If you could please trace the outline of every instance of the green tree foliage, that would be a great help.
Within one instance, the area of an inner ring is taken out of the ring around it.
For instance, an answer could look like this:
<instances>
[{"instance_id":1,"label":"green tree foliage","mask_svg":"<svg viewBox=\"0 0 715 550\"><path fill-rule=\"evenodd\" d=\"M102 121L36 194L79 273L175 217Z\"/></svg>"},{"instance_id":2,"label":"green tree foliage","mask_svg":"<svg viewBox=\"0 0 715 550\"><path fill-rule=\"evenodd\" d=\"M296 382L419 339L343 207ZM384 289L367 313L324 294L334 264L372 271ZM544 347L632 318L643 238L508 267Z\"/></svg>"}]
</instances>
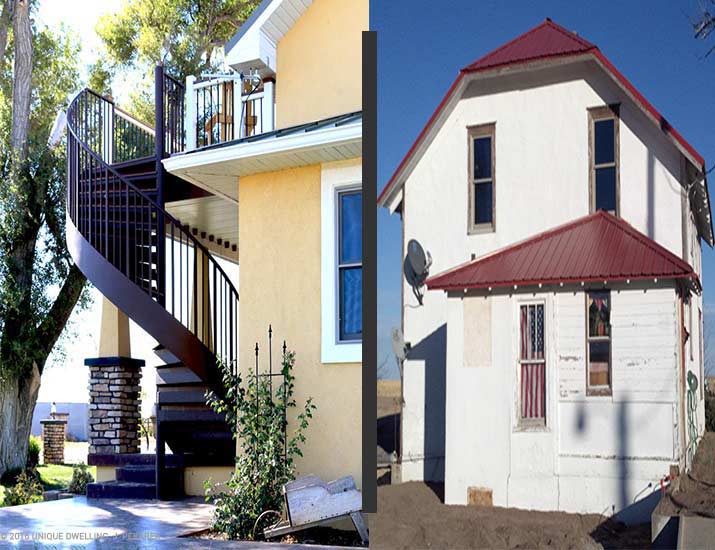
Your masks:
<instances>
[{"instance_id":1,"label":"green tree foliage","mask_svg":"<svg viewBox=\"0 0 715 550\"><path fill-rule=\"evenodd\" d=\"M25 466L32 415L45 363L77 302L86 303L85 278L69 257L65 242L65 147L48 148L50 131L57 112L65 108L71 95L79 86L78 60L79 41L63 30L56 32L36 27L31 16L34 4L23 0L5 0L0 18L0 167L0 416L0 476L5 470Z\"/></svg>"},{"instance_id":2,"label":"green tree foliage","mask_svg":"<svg viewBox=\"0 0 715 550\"><path fill-rule=\"evenodd\" d=\"M125 76L128 71L138 71L149 76L155 64L162 64L172 76L181 79L215 67L218 62L214 54L216 49L224 45L246 20L258 4L260 0L129 0L118 13L110 14L101 18L96 27L107 54L92 70L97 82L106 82L108 76ZM138 94L132 99L132 104L147 100L144 94Z\"/></svg>"},{"instance_id":3,"label":"green tree foliage","mask_svg":"<svg viewBox=\"0 0 715 550\"><path fill-rule=\"evenodd\" d=\"M220 396L211 391L207 395L207 403L217 412L224 415L241 447L237 461L236 468L227 484L227 490L222 490L205 483L207 499L215 505L214 528L232 539L253 539L269 524L276 520L282 509L282 486L295 478L295 459L302 455L301 446L305 443L308 426L316 407L310 398L299 408L294 396L295 380L293 373L295 358L294 352L286 352L282 361L283 384L272 387L268 377L250 376L246 385L239 374L233 374L230 368L222 365L223 385L226 395ZM295 421L292 433L287 430L284 419L295 412ZM258 520L264 518L271 521L262 524Z\"/></svg>"}]
</instances>

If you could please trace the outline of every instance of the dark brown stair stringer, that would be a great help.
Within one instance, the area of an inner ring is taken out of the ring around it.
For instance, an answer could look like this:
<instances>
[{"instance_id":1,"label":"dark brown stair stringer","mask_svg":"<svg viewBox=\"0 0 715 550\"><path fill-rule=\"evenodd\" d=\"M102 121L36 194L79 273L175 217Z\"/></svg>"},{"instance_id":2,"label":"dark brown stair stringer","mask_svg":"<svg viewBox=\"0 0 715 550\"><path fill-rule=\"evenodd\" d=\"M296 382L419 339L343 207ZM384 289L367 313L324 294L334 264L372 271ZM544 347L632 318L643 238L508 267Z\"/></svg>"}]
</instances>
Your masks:
<instances>
[{"instance_id":1,"label":"dark brown stair stringer","mask_svg":"<svg viewBox=\"0 0 715 550\"><path fill-rule=\"evenodd\" d=\"M85 275L100 292L155 339L166 347L203 381L213 382L218 380L218 372L216 358L202 342L182 324L175 319L163 306L149 297L143 290L128 279L99 253L83 236L76 228L68 215L66 221L66 238L69 251L74 261Z\"/></svg>"}]
</instances>

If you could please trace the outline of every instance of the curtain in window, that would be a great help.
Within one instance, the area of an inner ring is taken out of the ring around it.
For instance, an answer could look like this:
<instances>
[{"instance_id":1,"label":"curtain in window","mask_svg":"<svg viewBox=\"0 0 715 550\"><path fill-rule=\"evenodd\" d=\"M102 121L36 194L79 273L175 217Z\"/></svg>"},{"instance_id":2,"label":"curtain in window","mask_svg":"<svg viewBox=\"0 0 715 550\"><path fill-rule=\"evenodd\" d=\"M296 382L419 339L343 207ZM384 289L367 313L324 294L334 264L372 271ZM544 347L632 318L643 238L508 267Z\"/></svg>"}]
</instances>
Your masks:
<instances>
[{"instance_id":1,"label":"curtain in window","mask_svg":"<svg viewBox=\"0 0 715 550\"><path fill-rule=\"evenodd\" d=\"M534 305L524 305L520 307L520 330L521 338L520 343L521 383L520 393L521 399L521 418L526 419L544 419L546 410L545 388L546 384L546 370L544 348L544 314L543 303Z\"/></svg>"}]
</instances>

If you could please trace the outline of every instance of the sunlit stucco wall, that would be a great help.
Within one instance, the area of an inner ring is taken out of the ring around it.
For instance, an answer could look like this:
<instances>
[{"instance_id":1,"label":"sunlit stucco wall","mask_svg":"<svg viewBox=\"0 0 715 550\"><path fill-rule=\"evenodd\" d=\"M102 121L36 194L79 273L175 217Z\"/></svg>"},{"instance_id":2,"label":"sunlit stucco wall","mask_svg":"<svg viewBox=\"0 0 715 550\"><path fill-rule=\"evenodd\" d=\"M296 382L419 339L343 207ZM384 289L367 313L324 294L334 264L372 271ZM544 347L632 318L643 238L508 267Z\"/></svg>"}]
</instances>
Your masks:
<instances>
[{"instance_id":1,"label":"sunlit stucco wall","mask_svg":"<svg viewBox=\"0 0 715 550\"><path fill-rule=\"evenodd\" d=\"M255 342L259 341L261 365L267 369L267 330L270 322L274 332L273 356L277 357L283 338L296 355L296 397L299 405L309 396L313 397L317 410L309 428L303 459L298 460L299 474L315 473L327 480L350 474L361 485L361 364L321 364L321 166L306 167L242 177L239 186L239 229L241 242L240 319L240 365L245 374L255 365Z\"/></svg>"},{"instance_id":2,"label":"sunlit stucco wall","mask_svg":"<svg viewBox=\"0 0 715 550\"><path fill-rule=\"evenodd\" d=\"M316 0L277 45L276 120L277 127L285 127L360 110L362 105L361 84L362 61L361 54L362 30L368 30L368 0Z\"/></svg>"}]
</instances>

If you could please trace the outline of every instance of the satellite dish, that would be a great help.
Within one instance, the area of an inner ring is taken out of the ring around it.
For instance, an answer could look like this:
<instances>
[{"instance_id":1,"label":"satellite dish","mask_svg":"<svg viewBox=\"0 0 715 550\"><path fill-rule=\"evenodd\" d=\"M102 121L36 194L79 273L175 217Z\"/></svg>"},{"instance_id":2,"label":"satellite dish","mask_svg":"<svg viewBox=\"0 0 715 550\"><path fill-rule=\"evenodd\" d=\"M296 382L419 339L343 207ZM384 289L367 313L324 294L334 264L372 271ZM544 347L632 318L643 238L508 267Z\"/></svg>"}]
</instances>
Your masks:
<instances>
[{"instance_id":1,"label":"satellite dish","mask_svg":"<svg viewBox=\"0 0 715 550\"><path fill-rule=\"evenodd\" d=\"M410 348L410 344L405 343L402 332L399 328L393 328L391 332L391 338L393 350L396 358L400 364L404 361Z\"/></svg>"},{"instance_id":2,"label":"satellite dish","mask_svg":"<svg viewBox=\"0 0 715 550\"><path fill-rule=\"evenodd\" d=\"M412 239L408 242L407 249L407 254L403 263L403 272L408 283L412 288L414 294L421 306L423 303L423 292L422 288L429 274L429 270L432 260L429 252L425 252L423 248L417 240Z\"/></svg>"}]
</instances>

